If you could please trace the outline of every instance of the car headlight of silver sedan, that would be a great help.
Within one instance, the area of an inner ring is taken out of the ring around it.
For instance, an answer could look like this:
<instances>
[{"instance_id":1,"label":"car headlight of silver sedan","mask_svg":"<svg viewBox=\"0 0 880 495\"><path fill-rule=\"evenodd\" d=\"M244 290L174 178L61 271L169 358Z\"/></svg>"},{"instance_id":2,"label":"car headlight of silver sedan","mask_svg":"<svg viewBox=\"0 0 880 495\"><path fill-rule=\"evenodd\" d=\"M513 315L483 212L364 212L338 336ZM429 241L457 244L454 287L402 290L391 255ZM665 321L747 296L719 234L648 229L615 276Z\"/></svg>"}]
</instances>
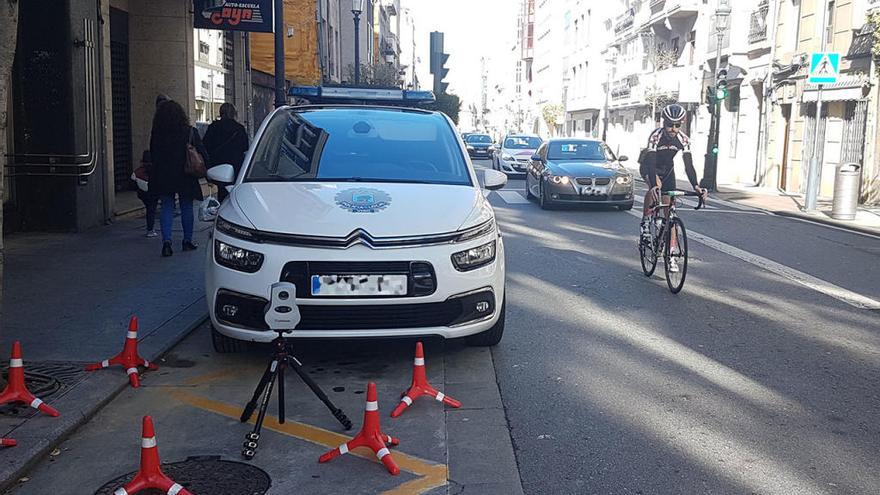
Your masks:
<instances>
[{"instance_id":1,"label":"car headlight of silver sedan","mask_svg":"<svg viewBox=\"0 0 880 495\"><path fill-rule=\"evenodd\" d=\"M502 155L501 159L504 161L511 161L509 162L515 161L514 157L512 155L506 154L502 154Z\"/></svg>"},{"instance_id":2,"label":"car headlight of silver sedan","mask_svg":"<svg viewBox=\"0 0 880 495\"><path fill-rule=\"evenodd\" d=\"M567 176L560 176L550 175L548 179L551 182L555 184L561 184L565 185L570 183L570 178Z\"/></svg>"},{"instance_id":3,"label":"car headlight of silver sedan","mask_svg":"<svg viewBox=\"0 0 880 495\"><path fill-rule=\"evenodd\" d=\"M495 260L496 254L496 241L494 240L486 244L455 253L451 257L453 264L458 271L470 271L490 264Z\"/></svg>"},{"instance_id":4,"label":"car headlight of silver sedan","mask_svg":"<svg viewBox=\"0 0 880 495\"><path fill-rule=\"evenodd\" d=\"M632 183L632 177L627 175L623 176L618 176L615 180L616 184L623 185L627 185Z\"/></svg>"}]
</instances>

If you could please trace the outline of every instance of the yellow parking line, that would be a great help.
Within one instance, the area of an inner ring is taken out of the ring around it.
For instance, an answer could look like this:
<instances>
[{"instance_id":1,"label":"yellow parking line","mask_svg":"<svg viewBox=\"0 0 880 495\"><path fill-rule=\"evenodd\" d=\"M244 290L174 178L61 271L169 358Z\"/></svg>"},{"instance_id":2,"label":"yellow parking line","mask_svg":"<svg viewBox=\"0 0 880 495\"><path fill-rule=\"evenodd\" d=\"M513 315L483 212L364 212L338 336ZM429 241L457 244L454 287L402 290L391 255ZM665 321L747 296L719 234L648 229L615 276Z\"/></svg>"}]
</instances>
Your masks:
<instances>
[{"instance_id":1,"label":"yellow parking line","mask_svg":"<svg viewBox=\"0 0 880 495\"><path fill-rule=\"evenodd\" d=\"M447 466L418 458L395 450L393 456L400 469L421 477L384 492L384 495L417 495L438 487L445 486L447 481ZM294 421L287 421L282 425L275 416L266 415L263 426L270 430L333 449L352 438L328 430ZM228 404L181 391L171 391L170 395L183 403L227 417L236 419L240 417L241 407ZM378 463L374 454L362 452L358 449L349 453Z\"/></svg>"}]
</instances>

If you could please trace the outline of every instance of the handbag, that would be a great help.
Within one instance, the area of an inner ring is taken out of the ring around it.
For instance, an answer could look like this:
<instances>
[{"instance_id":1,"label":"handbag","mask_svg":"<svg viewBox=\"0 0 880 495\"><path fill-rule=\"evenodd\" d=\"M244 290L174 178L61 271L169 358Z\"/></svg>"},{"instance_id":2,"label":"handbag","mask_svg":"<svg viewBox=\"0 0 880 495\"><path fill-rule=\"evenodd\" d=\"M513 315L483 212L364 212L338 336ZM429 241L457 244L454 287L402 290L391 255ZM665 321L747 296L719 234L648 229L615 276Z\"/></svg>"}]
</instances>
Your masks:
<instances>
[{"instance_id":1,"label":"handbag","mask_svg":"<svg viewBox=\"0 0 880 495\"><path fill-rule=\"evenodd\" d=\"M204 159L192 143L192 132L191 130L189 141L187 142L186 157L186 161L184 165L184 174L197 178L203 178L207 176L207 170Z\"/></svg>"}]
</instances>

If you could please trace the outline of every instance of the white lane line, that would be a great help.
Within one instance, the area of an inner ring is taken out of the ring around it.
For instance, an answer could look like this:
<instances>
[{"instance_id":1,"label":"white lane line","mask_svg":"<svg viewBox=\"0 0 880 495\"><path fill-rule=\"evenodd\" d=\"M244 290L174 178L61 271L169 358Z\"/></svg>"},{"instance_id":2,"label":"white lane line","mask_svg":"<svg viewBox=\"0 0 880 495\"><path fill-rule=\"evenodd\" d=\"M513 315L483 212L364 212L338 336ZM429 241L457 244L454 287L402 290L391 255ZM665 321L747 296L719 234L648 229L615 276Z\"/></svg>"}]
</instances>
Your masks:
<instances>
[{"instance_id":1,"label":"white lane line","mask_svg":"<svg viewBox=\"0 0 880 495\"><path fill-rule=\"evenodd\" d=\"M507 190L500 190L502 191L497 191L499 196L501 196L503 200L509 204L527 204L530 202L524 198L520 192Z\"/></svg>"},{"instance_id":2,"label":"white lane line","mask_svg":"<svg viewBox=\"0 0 880 495\"><path fill-rule=\"evenodd\" d=\"M813 290L837 299L859 309L880 310L880 301L859 294L771 260L735 247L689 229L687 230L688 237L718 251L759 267L802 285ZM629 211L631 215L641 219L641 212Z\"/></svg>"}]
</instances>

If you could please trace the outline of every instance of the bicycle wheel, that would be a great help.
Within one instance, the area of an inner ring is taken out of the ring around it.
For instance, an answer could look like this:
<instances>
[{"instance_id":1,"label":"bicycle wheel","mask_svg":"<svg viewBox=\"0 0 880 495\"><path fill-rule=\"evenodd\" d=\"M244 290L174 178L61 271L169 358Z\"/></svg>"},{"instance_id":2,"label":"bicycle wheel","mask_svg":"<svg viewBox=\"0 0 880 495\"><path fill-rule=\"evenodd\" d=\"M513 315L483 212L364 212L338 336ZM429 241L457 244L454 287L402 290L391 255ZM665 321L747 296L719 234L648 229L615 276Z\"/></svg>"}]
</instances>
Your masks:
<instances>
[{"instance_id":1,"label":"bicycle wheel","mask_svg":"<svg viewBox=\"0 0 880 495\"><path fill-rule=\"evenodd\" d=\"M654 273L657 263L657 254L651 244L645 242L644 240L640 239L639 242L639 249L641 266L645 275L649 277Z\"/></svg>"},{"instance_id":2,"label":"bicycle wheel","mask_svg":"<svg viewBox=\"0 0 880 495\"><path fill-rule=\"evenodd\" d=\"M688 259L688 252L686 231L682 220L676 217L669 220L666 235L664 251L664 255L665 273L668 286L672 293L678 293L683 287L686 278ZM670 268L673 261L677 266L677 270L673 271Z\"/></svg>"}]
</instances>

